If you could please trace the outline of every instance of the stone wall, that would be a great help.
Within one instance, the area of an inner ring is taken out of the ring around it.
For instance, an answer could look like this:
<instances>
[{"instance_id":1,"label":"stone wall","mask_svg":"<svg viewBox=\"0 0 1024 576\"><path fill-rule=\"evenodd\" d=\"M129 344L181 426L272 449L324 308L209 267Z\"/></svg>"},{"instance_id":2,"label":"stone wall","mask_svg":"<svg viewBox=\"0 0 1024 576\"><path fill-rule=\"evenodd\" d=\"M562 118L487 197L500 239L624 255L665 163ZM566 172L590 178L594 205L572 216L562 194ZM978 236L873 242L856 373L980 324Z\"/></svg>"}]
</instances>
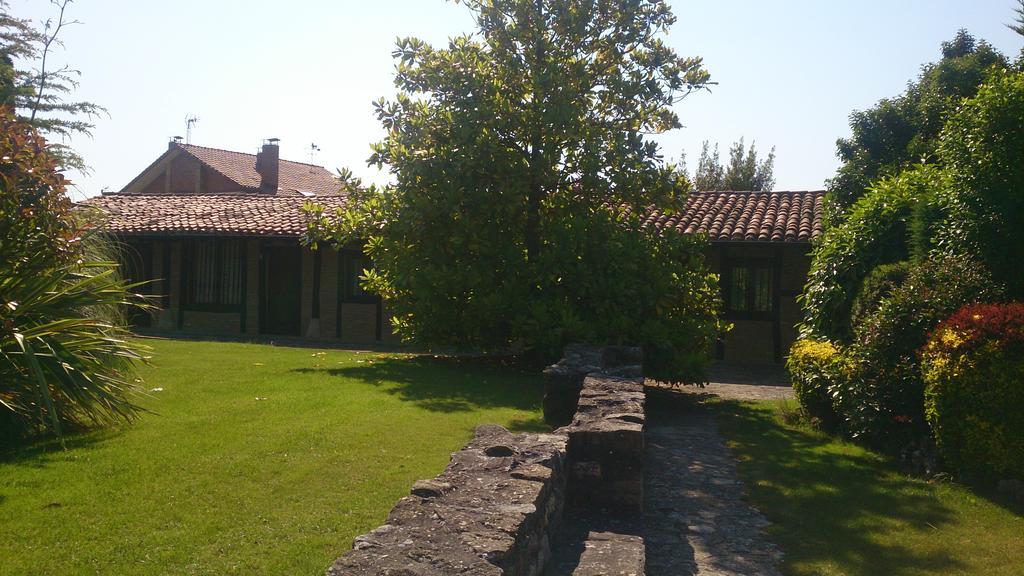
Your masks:
<instances>
[{"instance_id":1,"label":"stone wall","mask_svg":"<svg viewBox=\"0 0 1024 576\"><path fill-rule=\"evenodd\" d=\"M642 514L643 507L644 405L644 391L641 379L630 379L596 374L585 377L575 418L570 425L562 429L568 436L567 453L569 466L570 500L572 505L581 508L598 508L620 512Z\"/></svg>"},{"instance_id":2,"label":"stone wall","mask_svg":"<svg viewBox=\"0 0 1024 576\"><path fill-rule=\"evenodd\" d=\"M477 427L474 440L454 455L444 472L432 480L414 483L410 496L405 497L393 508L384 525L356 539L352 551L338 559L328 571L329 576L444 575L540 575L550 554L550 536L557 529L565 499L566 476L564 466L566 436L559 434L513 434L495 424Z\"/></svg>"},{"instance_id":3,"label":"stone wall","mask_svg":"<svg viewBox=\"0 0 1024 576\"><path fill-rule=\"evenodd\" d=\"M544 370L545 390L543 405L545 422L554 427L565 426L571 422L576 412L584 380L589 374L599 374L632 378L639 378L642 373L642 350L636 347L614 346L599 347L582 344L571 344L566 346L561 359L555 364Z\"/></svg>"},{"instance_id":4,"label":"stone wall","mask_svg":"<svg viewBox=\"0 0 1024 576\"><path fill-rule=\"evenodd\" d=\"M570 424L547 434L512 433L497 425L479 425L471 442L454 454L444 472L433 479L418 481L390 512L384 525L354 540L353 550L340 557L328 570L328 576L426 576L458 574L469 576L536 576L543 574L565 511L572 506L623 511L640 518L643 498L643 442L644 402L642 379L611 376L607 372L639 372L639 350L623 348L587 350L577 346L566 351L576 360L561 363L560 373L575 382L577 375L568 368L570 364L581 370L599 368L580 378L577 406ZM597 364L587 364L583 358L597 359Z\"/></svg>"}]
</instances>

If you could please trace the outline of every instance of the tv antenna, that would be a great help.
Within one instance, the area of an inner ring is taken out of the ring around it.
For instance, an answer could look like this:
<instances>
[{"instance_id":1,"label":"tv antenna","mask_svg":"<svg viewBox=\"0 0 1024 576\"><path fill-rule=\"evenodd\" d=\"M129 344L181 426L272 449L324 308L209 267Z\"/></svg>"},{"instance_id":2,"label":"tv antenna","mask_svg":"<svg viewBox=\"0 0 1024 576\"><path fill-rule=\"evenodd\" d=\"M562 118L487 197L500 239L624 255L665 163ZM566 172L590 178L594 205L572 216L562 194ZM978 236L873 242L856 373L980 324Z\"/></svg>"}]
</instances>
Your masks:
<instances>
[{"instance_id":1,"label":"tv antenna","mask_svg":"<svg viewBox=\"0 0 1024 576\"><path fill-rule=\"evenodd\" d=\"M320 151L320 147L314 143L310 143L310 153L309 151L310 158L310 164L313 165L315 164L315 158L316 154ZM312 167L311 170L312 172Z\"/></svg>"},{"instance_id":2,"label":"tv antenna","mask_svg":"<svg viewBox=\"0 0 1024 576\"><path fill-rule=\"evenodd\" d=\"M191 144L193 126L201 119L194 115L187 115L185 120L186 122L186 144Z\"/></svg>"}]
</instances>

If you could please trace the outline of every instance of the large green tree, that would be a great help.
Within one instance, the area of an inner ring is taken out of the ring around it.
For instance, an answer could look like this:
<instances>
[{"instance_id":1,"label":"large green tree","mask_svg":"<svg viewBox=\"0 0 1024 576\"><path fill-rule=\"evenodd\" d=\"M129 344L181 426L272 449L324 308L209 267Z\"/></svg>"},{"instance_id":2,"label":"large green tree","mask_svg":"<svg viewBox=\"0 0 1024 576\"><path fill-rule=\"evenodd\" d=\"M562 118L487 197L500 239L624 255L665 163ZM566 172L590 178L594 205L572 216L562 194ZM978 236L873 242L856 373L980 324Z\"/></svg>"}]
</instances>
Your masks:
<instances>
[{"instance_id":1,"label":"large green tree","mask_svg":"<svg viewBox=\"0 0 1024 576\"><path fill-rule=\"evenodd\" d=\"M479 27L475 34L453 38L444 49L411 37L397 41L396 98L377 102L377 114L388 135L374 147L370 162L388 168L395 178L392 186L358 192L351 208L332 231L336 241L364 238L377 269L368 272L366 284L392 302L395 328L409 339L431 344L552 351L566 339L619 340L677 346L678 357L703 355L716 331L714 282L703 270L697 242L674 234L663 236L642 226L644 213L653 206L674 210L688 191L688 182L663 163L658 146L645 136L680 126L672 106L710 81L699 58L680 58L661 38L676 19L664 0L465 0ZM313 219L312 237L322 237L326 219ZM657 254L672 261L654 265Z\"/></svg>"},{"instance_id":2,"label":"large green tree","mask_svg":"<svg viewBox=\"0 0 1024 576\"><path fill-rule=\"evenodd\" d=\"M909 83L907 89L899 96L883 99L867 110L853 112L850 117L851 136L837 140L837 151L842 164L828 185L833 214L840 215L859 198L878 178L895 174L914 164L934 162L940 133L946 119L965 98L970 98L994 71L1006 69L1008 65L1006 58L984 41L979 41L962 29L951 41L941 44L942 59L937 62L924 66L917 79Z\"/></svg>"}]
</instances>

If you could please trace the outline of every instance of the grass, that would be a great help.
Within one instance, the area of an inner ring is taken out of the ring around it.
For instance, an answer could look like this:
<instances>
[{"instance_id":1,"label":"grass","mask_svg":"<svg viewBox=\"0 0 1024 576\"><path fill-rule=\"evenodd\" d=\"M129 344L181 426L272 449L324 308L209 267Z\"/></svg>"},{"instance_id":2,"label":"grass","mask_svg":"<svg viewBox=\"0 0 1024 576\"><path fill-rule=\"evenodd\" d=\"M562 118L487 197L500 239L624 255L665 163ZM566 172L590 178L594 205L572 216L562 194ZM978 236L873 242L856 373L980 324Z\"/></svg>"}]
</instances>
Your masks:
<instances>
[{"instance_id":1,"label":"grass","mask_svg":"<svg viewBox=\"0 0 1024 576\"><path fill-rule=\"evenodd\" d=\"M415 480L438 474L479 423L494 422L515 429L541 429L539 378L499 367L407 356L213 342L153 341L153 364L142 371L146 389L154 390L141 403L152 412L130 425L72 436L65 452L51 442L0 455L0 574L322 574L331 561L350 547L353 537L375 527Z\"/></svg>"},{"instance_id":2,"label":"grass","mask_svg":"<svg viewBox=\"0 0 1024 576\"><path fill-rule=\"evenodd\" d=\"M985 495L979 491L951 482L927 481L907 476L883 457L865 449L799 425L786 423L794 404L720 402L715 404L720 426L740 464L740 470L755 505L773 522L769 534L786 553L783 571L793 576L944 575L1024 575L1024 518L1022 508Z\"/></svg>"}]
</instances>

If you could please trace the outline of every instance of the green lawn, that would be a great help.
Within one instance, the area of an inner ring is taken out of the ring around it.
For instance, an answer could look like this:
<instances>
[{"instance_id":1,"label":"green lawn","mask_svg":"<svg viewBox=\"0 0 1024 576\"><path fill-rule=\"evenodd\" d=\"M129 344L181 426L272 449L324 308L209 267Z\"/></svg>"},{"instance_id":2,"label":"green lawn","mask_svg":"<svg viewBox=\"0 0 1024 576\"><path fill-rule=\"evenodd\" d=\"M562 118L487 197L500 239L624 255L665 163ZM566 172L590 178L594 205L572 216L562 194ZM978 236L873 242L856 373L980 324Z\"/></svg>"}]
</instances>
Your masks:
<instances>
[{"instance_id":1,"label":"green lawn","mask_svg":"<svg viewBox=\"0 0 1024 576\"><path fill-rule=\"evenodd\" d=\"M153 412L128 426L71 437L66 452L51 445L0 454L0 574L298 574L320 575L336 556L349 548L353 537L375 527L415 480L438 474L479 423L494 422L516 429L540 429L540 383L537 376L496 367L409 356L210 342L152 341L154 362L142 370L146 390L155 390L141 403Z\"/></svg>"},{"instance_id":2,"label":"green lawn","mask_svg":"<svg viewBox=\"0 0 1024 576\"><path fill-rule=\"evenodd\" d=\"M980 492L949 482L928 482L908 477L879 455L806 428L783 424L784 406L774 403L744 403L722 402L715 405L722 430L740 461L740 471L750 491L751 499L774 522L769 534L785 552L784 573L791 575L897 576L910 575L1024 575L1024 520L1021 507L983 496Z\"/></svg>"}]
</instances>

